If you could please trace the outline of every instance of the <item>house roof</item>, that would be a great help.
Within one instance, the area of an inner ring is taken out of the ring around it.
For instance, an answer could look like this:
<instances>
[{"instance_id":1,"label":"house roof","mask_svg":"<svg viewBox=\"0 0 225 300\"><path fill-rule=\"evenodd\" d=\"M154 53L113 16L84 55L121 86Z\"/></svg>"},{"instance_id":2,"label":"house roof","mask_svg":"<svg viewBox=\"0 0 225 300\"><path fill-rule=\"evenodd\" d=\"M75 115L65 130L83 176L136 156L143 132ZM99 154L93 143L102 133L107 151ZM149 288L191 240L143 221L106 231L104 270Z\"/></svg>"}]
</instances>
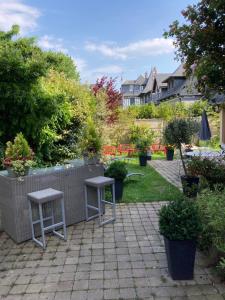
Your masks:
<instances>
[{"instance_id":1,"label":"house roof","mask_svg":"<svg viewBox=\"0 0 225 300\"><path fill-rule=\"evenodd\" d=\"M147 77L146 79L145 77L141 75L135 80L128 80L124 81L122 85L128 85L132 84L137 85L145 85L147 81Z\"/></svg>"},{"instance_id":2,"label":"house roof","mask_svg":"<svg viewBox=\"0 0 225 300\"><path fill-rule=\"evenodd\" d=\"M158 87L167 87L167 83L162 82L172 74L168 73L157 73L156 76L156 78L155 78L157 82Z\"/></svg>"},{"instance_id":3,"label":"house roof","mask_svg":"<svg viewBox=\"0 0 225 300\"><path fill-rule=\"evenodd\" d=\"M148 77L146 85L144 89L141 93L141 94L145 94L149 92L153 89L153 85L155 77L157 73L157 71L155 67L151 70L149 77Z\"/></svg>"},{"instance_id":4,"label":"house roof","mask_svg":"<svg viewBox=\"0 0 225 300\"><path fill-rule=\"evenodd\" d=\"M176 70L165 79L164 78L163 83L167 83L170 78L179 77L186 77L185 73L184 64L181 64Z\"/></svg>"}]
</instances>

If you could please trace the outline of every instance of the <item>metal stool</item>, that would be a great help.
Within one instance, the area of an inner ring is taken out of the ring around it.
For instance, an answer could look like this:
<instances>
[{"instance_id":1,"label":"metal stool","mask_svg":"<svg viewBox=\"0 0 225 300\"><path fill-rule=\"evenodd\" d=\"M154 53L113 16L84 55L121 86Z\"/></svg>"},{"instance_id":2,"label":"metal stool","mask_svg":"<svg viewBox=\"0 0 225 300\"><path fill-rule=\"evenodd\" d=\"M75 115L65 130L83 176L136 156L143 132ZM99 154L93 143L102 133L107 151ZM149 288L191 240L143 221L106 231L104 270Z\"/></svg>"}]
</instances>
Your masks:
<instances>
[{"instance_id":1,"label":"metal stool","mask_svg":"<svg viewBox=\"0 0 225 300\"><path fill-rule=\"evenodd\" d=\"M65 216L64 203L63 192L50 188L46 189L44 189L39 191L33 192L28 194L28 198L30 217L32 232L32 238L34 242L45 249L46 248L45 233L47 231L48 231L52 229L54 234L63 239L66 240L66 229ZM62 221L57 223L55 223L54 216L53 201L58 201L56 200L60 200L61 208ZM51 205L51 215L44 218L43 217L43 212L42 205L49 202ZM38 205L39 215L40 219L33 221L32 207L32 203ZM34 225L40 223L41 231L42 241L36 239L34 231ZM55 229L62 226L63 226L63 235L56 231ZM50 220L52 224L48 226L44 227L44 222Z\"/></svg>"},{"instance_id":2,"label":"metal stool","mask_svg":"<svg viewBox=\"0 0 225 300\"><path fill-rule=\"evenodd\" d=\"M84 183L85 199L86 217L86 221L88 221L94 218L99 217L99 225L101 226L108 223L112 222L116 220L116 214L115 207L116 209L115 198L115 180L112 178L101 176L97 176L99 177L90 178L85 180ZM88 186L93 187L97 189L97 199L98 207L88 204L88 193L87 188ZM111 205L112 209L112 218L105 220L103 218L103 204L107 204ZM112 186L112 202L104 200L105 188L107 186ZM97 214L94 215L89 217L89 209L97 211Z\"/></svg>"}]
</instances>

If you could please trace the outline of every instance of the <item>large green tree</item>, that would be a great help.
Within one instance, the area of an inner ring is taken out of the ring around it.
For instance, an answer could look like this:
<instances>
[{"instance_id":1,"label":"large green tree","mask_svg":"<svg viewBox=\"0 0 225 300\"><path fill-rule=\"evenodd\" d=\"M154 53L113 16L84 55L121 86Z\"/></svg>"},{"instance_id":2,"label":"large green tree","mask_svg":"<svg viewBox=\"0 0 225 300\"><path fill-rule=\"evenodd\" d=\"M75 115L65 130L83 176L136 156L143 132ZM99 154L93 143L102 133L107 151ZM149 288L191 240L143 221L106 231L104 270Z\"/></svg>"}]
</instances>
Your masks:
<instances>
[{"instance_id":1,"label":"large green tree","mask_svg":"<svg viewBox=\"0 0 225 300\"><path fill-rule=\"evenodd\" d=\"M178 59L183 61L188 74L196 74L198 81L198 86L203 93L207 93L209 91L225 92L225 0L202 0L197 4L189 6L181 12L186 22L182 24L175 20L170 26L169 31L165 33L165 36L174 38L174 43L177 50L176 55Z\"/></svg>"},{"instance_id":2,"label":"large green tree","mask_svg":"<svg viewBox=\"0 0 225 300\"><path fill-rule=\"evenodd\" d=\"M69 86L77 85L76 89L79 90L80 85L78 81L79 75L71 58L61 53L45 52L38 47L34 38L26 38L16 37L19 31L18 26L13 26L9 32L0 32L0 144L4 145L8 140L12 140L18 132L22 132L41 159L45 161L53 161L52 156L53 150L56 154L55 148L61 140L67 145L71 142L65 138L71 130L78 131L77 127L81 126L84 111L88 112L85 92L79 97L78 92L70 91Z\"/></svg>"}]
</instances>

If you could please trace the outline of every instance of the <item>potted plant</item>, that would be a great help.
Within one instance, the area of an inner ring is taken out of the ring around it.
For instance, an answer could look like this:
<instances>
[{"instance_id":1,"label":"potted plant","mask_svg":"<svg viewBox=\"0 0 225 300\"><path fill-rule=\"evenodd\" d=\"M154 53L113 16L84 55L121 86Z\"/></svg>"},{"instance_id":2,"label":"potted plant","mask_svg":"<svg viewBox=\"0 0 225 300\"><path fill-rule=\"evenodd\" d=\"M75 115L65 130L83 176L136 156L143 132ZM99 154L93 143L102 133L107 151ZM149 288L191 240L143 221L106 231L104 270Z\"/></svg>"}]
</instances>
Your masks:
<instances>
[{"instance_id":1,"label":"potted plant","mask_svg":"<svg viewBox=\"0 0 225 300\"><path fill-rule=\"evenodd\" d=\"M142 136L141 138L140 136L136 143L136 147L138 151L139 158L139 162L140 166L146 166L147 164L148 157L147 155L149 146L149 142L147 138L145 137L147 136Z\"/></svg>"},{"instance_id":2,"label":"potted plant","mask_svg":"<svg viewBox=\"0 0 225 300\"><path fill-rule=\"evenodd\" d=\"M84 134L82 140L81 146L83 153L84 160L86 164L96 164L98 163L100 159L100 155L102 146L102 142L100 134L97 129L93 121L89 119L84 130Z\"/></svg>"},{"instance_id":3,"label":"potted plant","mask_svg":"<svg viewBox=\"0 0 225 300\"><path fill-rule=\"evenodd\" d=\"M198 132L199 128L198 124L195 122L190 120L182 119L176 119L168 123L164 131L164 135L165 141L169 144L173 145L179 150L183 168L184 170L184 174L181 178L182 185L183 187L183 191L186 196L191 197L196 196L198 187L199 179L196 175L192 173L192 174L188 172L188 168L186 166L184 158L182 151L182 144L191 144L191 140L194 134Z\"/></svg>"},{"instance_id":4,"label":"potted plant","mask_svg":"<svg viewBox=\"0 0 225 300\"><path fill-rule=\"evenodd\" d=\"M128 172L125 163L120 161L115 161L110 164L105 173L105 176L110 177L115 179L115 199L118 201L122 198L123 194L123 184Z\"/></svg>"},{"instance_id":5,"label":"potted plant","mask_svg":"<svg viewBox=\"0 0 225 300\"><path fill-rule=\"evenodd\" d=\"M181 199L170 202L169 204L162 207L159 213L159 224L160 234L162 234L164 238L166 254L167 258L169 273L173 280L189 280L193 279L196 248L196 242L199 235L201 231L201 225L199 213L198 208L196 203L190 200L184 199Z\"/></svg>"},{"instance_id":6,"label":"potted plant","mask_svg":"<svg viewBox=\"0 0 225 300\"><path fill-rule=\"evenodd\" d=\"M169 144L167 144L165 148L166 148L166 157L168 161L172 161L174 157L174 146Z\"/></svg>"},{"instance_id":7,"label":"potted plant","mask_svg":"<svg viewBox=\"0 0 225 300\"><path fill-rule=\"evenodd\" d=\"M34 161L34 154L28 143L21 132L20 134L17 134L13 142L8 141L6 145L5 156L3 160L3 164L6 169L7 169L9 176L14 177L26 176L29 172L29 169L35 164Z\"/></svg>"}]
</instances>

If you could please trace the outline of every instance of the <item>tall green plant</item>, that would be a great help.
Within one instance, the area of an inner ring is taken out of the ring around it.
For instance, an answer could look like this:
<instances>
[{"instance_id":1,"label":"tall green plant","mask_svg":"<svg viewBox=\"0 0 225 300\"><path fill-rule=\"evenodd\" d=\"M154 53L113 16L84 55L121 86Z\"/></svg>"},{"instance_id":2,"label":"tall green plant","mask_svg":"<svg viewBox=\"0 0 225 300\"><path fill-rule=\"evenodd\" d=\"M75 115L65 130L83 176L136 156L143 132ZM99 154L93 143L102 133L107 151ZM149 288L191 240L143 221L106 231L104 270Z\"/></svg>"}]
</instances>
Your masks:
<instances>
[{"instance_id":1,"label":"tall green plant","mask_svg":"<svg viewBox=\"0 0 225 300\"><path fill-rule=\"evenodd\" d=\"M164 139L166 144L174 145L175 147L179 149L180 155L182 162L183 168L186 176L187 175L188 175L187 169L185 164L184 159L182 152L182 144L190 144L192 139L193 135L198 132L199 128L198 124L196 122L184 119L176 119L168 123L164 131Z\"/></svg>"}]
</instances>

